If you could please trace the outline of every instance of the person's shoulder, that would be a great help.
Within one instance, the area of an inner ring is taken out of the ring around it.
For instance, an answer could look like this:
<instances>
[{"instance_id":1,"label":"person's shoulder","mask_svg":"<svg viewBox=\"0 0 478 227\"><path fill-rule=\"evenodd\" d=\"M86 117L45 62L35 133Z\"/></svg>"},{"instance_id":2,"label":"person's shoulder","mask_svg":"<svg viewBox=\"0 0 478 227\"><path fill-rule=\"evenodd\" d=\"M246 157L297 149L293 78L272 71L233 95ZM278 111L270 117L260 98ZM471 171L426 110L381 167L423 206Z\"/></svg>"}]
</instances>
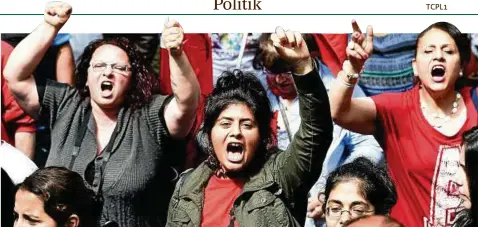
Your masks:
<instances>
[{"instance_id":1,"label":"person's shoulder","mask_svg":"<svg viewBox=\"0 0 478 227\"><path fill-rule=\"evenodd\" d=\"M476 86L466 86L462 88L459 91L465 102L472 102L476 110L477 109L478 111L478 87Z\"/></svg>"},{"instance_id":2,"label":"person's shoulder","mask_svg":"<svg viewBox=\"0 0 478 227\"><path fill-rule=\"evenodd\" d=\"M411 98L415 96L419 91L420 87L417 85L410 89L405 91L397 92L388 92L380 94L374 96L370 96L373 98L380 97L386 97L390 99L396 99Z\"/></svg>"},{"instance_id":3,"label":"person's shoulder","mask_svg":"<svg viewBox=\"0 0 478 227\"><path fill-rule=\"evenodd\" d=\"M465 86L463 87L459 90L460 94L466 98L472 97L471 96L473 91L474 93L478 92L478 86L474 85L472 86Z\"/></svg>"},{"instance_id":4,"label":"person's shoulder","mask_svg":"<svg viewBox=\"0 0 478 227\"><path fill-rule=\"evenodd\" d=\"M414 106L416 102L416 99L418 99L419 86L418 85L407 91L399 92L395 92L383 93L378 95L372 96L371 97L375 104L380 107L385 107L388 109L404 108L408 109Z\"/></svg>"}]
</instances>

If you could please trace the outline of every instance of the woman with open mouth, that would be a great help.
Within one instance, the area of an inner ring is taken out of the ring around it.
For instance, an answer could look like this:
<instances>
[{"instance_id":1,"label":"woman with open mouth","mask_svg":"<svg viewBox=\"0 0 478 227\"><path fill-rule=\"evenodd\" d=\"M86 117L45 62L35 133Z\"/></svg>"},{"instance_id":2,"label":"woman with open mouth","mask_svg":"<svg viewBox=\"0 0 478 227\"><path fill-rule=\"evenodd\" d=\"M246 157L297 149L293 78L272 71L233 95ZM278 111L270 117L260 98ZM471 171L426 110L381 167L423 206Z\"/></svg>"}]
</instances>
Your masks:
<instances>
[{"instance_id":1,"label":"woman with open mouth","mask_svg":"<svg viewBox=\"0 0 478 227\"><path fill-rule=\"evenodd\" d=\"M470 94L472 87L460 87L458 81L470 57L470 41L453 25L446 22L434 23L418 35L415 57L411 63L417 83L410 91L384 94L363 98L352 98L352 89L359 79L361 70L373 50L373 31L371 25L367 29L367 35L362 34L357 23L352 21L353 30L352 39L347 47L348 60L343 64L343 70L338 75L338 79L329 92L331 103L331 111L335 122L345 128L359 133L375 135L384 150L389 170L397 189L398 200L390 215L406 226L452 226L464 198L459 193L464 181L460 166L460 158L462 151L462 134L477 124L477 113Z\"/></svg>"},{"instance_id":2,"label":"woman with open mouth","mask_svg":"<svg viewBox=\"0 0 478 227\"><path fill-rule=\"evenodd\" d=\"M47 117L51 131L52 143L46 166L63 166L80 174L95 191L99 213L96 219L96 226L100 225L130 227L164 226L166 217L168 202L174 186L172 182L177 176L170 167L173 160L166 157L171 157L176 141L187 136L193 124L200 94L198 81L186 55L182 52L183 30L177 22L171 21L164 25L162 36L164 46L169 50L170 60L171 80L174 96L153 95L153 91L156 86L155 79L143 62L142 57L131 42L123 38L118 38L93 41L86 47L76 70L76 88L64 84L50 81L44 86L37 85L32 75L33 71L56 35L69 18L72 10L70 5L60 2L50 2L46 7L44 21L15 48L4 70L4 74L10 88L23 109L31 115Z\"/></svg>"},{"instance_id":3,"label":"woman with open mouth","mask_svg":"<svg viewBox=\"0 0 478 227\"><path fill-rule=\"evenodd\" d=\"M270 38L282 58L294 66L292 71L298 94L302 122L300 128L286 151L277 151L276 147L271 147L271 124L272 114L270 104L265 89L255 75L237 70L225 73L219 78L215 88L206 101L203 124L197 139L202 150L209 155L208 159L193 171L185 172L177 184L170 203L167 226L303 226L304 217L307 201L307 192L319 175L321 167L332 138L332 124L327 93L300 33L283 30L280 26Z\"/></svg>"}]
</instances>

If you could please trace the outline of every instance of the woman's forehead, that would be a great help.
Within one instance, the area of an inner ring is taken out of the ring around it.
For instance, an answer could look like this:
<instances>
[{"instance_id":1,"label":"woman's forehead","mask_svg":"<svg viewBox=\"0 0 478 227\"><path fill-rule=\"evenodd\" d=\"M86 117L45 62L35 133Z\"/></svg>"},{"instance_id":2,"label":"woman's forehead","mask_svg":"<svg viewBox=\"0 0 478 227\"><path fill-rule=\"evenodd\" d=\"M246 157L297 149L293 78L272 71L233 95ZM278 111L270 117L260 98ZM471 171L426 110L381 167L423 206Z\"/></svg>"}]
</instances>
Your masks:
<instances>
[{"instance_id":1,"label":"woman's forehead","mask_svg":"<svg viewBox=\"0 0 478 227\"><path fill-rule=\"evenodd\" d=\"M119 61L129 61L128 55L127 54L124 50L117 46L110 44L104 44L96 49L93 53L92 58L92 60L114 61L114 62Z\"/></svg>"},{"instance_id":2,"label":"woman's forehead","mask_svg":"<svg viewBox=\"0 0 478 227\"><path fill-rule=\"evenodd\" d=\"M365 198L363 198L360 188L360 186L359 182L355 181L350 181L342 182L338 183L331 191L329 195L329 200L341 201L339 202L344 203L345 203L349 204L357 201L366 202Z\"/></svg>"},{"instance_id":3,"label":"woman's forehead","mask_svg":"<svg viewBox=\"0 0 478 227\"><path fill-rule=\"evenodd\" d=\"M419 40L418 45L420 46L439 45L437 44L442 45L447 44L456 46L456 44L452 36L447 32L440 29L434 28L432 28L423 35Z\"/></svg>"},{"instance_id":4,"label":"woman's forehead","mask_svg":"<svg viewBox=\"0 0 478 227\"><path fill-rule=\"evenodd\" d=\"M224 117L234 117L236 118L248 116L253 118L254 116L250 107L245 103L232 103L225 107L221 112L219 116L219 118Z\"/></svg>"}]
</instances>

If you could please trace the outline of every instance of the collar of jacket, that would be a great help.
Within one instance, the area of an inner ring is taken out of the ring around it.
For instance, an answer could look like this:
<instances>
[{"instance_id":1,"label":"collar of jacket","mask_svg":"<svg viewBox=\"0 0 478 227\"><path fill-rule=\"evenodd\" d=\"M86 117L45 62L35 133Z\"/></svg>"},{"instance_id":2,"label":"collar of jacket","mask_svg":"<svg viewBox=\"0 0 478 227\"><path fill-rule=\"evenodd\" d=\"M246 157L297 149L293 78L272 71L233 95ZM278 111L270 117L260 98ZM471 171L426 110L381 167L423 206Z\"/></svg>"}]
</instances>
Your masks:
<instances>
[{"instance_id":1,"label":"collar of jacket","mask_svg":"<svg viewBox=\"0 0 478 227\"><path fill-rule=\"evenodd\" d=\"M190 173L191 174L184 183L180 191L179 195L179 199L186 199L191 200L202 212L202 208L204 197L204 193L206 186L209 181L210 177L214 174L214 170L204 163L198 166L195 170ZM271 187L275 185L273 174L273 168L269 168L272 163L273 157L270 157L259 172L251 176L246 181L242 193L237 197L239 198L245 194L250 193Z\"/></svg>"}]
</instances>

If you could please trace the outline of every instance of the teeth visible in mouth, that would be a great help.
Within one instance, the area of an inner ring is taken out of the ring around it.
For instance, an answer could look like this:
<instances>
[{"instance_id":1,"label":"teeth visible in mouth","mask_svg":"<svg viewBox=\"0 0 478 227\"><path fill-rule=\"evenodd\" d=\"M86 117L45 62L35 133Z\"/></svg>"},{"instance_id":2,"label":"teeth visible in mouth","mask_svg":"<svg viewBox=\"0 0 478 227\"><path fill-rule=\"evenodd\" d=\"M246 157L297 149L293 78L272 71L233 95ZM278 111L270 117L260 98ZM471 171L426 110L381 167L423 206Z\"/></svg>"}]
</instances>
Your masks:
<instances>
[{"instance_id":1,"label":"teeth visible in mouth","mask_svg":"<svg viewBox=\"0 0 478 227\"><path fill-rule=\"evenodd\" d=\"M101 83L101 89L104 90L112 90L113 86L112 82L108 81L105 81Z\"/></svg>"},{"instance_id":2,"label":"teeth visible in mouth","mask_svg":"<svg viewBox=\"0 0 478 227\"><path fill-rule=\"evenodd\" d=\"M445 67L441 65L437 65L433 67L432 70L439 69L445 70L443 69L445 69Z\"/></svg>"},{"instance_id":3,"label":"teeth visible in mouth","mask_svg":"<svg viewBox=\"0 0 478 227\"><path fill-rule=\"evenodd\" d=\"M241 159L242 161L242 154L240 153L231 153L233 154L229 154L229 160L236 162L240 161Z\"/></svg>"}]
</instances>

